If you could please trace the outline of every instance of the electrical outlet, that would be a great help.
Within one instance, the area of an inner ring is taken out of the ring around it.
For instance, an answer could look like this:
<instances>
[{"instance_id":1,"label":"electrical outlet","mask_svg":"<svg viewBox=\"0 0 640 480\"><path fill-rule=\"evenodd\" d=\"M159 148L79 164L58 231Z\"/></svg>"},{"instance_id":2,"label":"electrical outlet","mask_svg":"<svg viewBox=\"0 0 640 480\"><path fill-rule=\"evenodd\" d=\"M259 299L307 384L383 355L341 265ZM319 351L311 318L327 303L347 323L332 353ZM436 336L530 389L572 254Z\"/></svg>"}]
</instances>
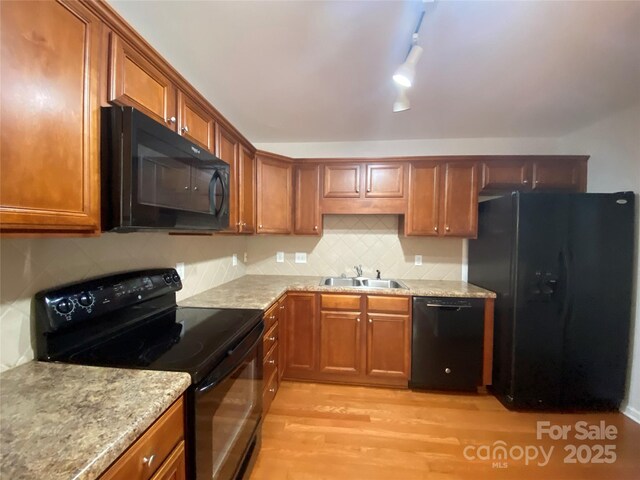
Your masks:
<instances>
[{"instance_id":1,"label":"electrical outlet","mask_svg":"<svg viewBox=\"0 0 640 480\"><path fill-rule=\"evenodd\" d=\"M414 264L417 266L419 266L423 264L422 255L415 255L415 259Z\"/></svg>"},{"instance_id":2,"label":"electrical outlet","mask_svg":"<svg viewBox=\"0 0 640 480\"><path fill-rule=\"evenodd\" d=\"M234 253L232 256L232 266L236 267L238 263L238 259L237 254Z\"/></svg>"},{"instance_id":3,"label":"electrical outlet","mask_svg":"<svg viewBox=\"0 0 640 480\"><path fill-rule=\"evenodd\" d=\"M276 262L279 263L284 263L284 252L276 252Z\"/></svg>"},{"instance_id":4,"label":"electrical outlet","mask_svg":"<svg viewBox=\"0 0 640 480\"><path fill-rule=\"evenodd\" d=\"M296 252L295 255L295 263L307 263L307 254L303 252Z\"/></svg>"},{"instance_id":5,"label":"electrical outlet","mask_svg":"<svg viewBox=\"0 0 640 480\"><path fill-rule=\"evenodd\" d=\"M185 264L182 262L178 262L175 268L178 274L183 281L185 280Z\"/></svg>"},{"instance_id":6,"label":"electrical outlet","mask_svg":"<svg viewBox=\"0 0 640 480\"><path fill-rule=\"evenodd\" d=\"M243 257L243 262L246 263L247 263L248 259L248 253L246 252L244 252Z\"/></svg>"}]
</instances>

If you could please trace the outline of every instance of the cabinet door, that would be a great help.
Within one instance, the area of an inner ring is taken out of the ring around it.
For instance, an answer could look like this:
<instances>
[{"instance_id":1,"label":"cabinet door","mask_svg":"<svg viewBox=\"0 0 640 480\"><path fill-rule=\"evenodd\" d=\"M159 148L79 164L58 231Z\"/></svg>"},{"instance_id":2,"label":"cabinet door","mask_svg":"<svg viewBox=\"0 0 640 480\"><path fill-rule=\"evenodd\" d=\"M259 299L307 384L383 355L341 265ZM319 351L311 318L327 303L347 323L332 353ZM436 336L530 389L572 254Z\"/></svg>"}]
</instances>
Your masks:
<instances>
[{"instance_id":1,"label":"cabinet door","mask_svg":"<svg viewBox=\"0 0 640 480\"><path fill-rule=\"evenodd\" d=\"M193 142L198 144L211 152L215 152L214 143L215 126L213 117L207 111L207 110L184 93L180 92L178 96L179 107L178 112L179 133Z\"/></svg>"},{"instance_id":2,"label":"cabinet door","mask_svg":"<svg viewBox=\"0 0 640 480\"><path fill-rule=\"evenodd\" d=\"M257 233L289 234L292 230L292 210L291 206L292 196L292 163L259 155L257 159Z\"/></svg>"},{"instance_id":3,"label":"cabinet door","mask_svg":"<svg viewBox=\"0 0 640 480\"><path fill-rule=\"evenodd\" d=\"M321 311L320 318L320 372L328 374L338 374L351 376L360 374L362 370L361 312L343 312Z\"/></svg>"},{"instance_id":4,"label":"cabinet door","mask_svg":"<svg viewBox=\"0 0 640 480\"><path fill-rule=\"evenodd\" d=\"M1 105L0 214L0 228L5 231L94 231L100 228L99 209L99 85L101 22L79 2L2 1L0 5L1 31L0 101Z\"/></svg>"},{"instance_id":5,"label":"cabinet door","mask_svg":"<svg viewBox=\"0 0 640 480\"><path fill-rule=\"evenodd\" d=\"M478 200L478 188L475 163L457 162L450 162L446 164L443 182L444 196L441 202L441 224L439 228L445 230L440 233L446 236L454 236L475 238L477 234Z\"/></svg>"},{"instance_id":6,"label":"cabinet door","mask_svg":"<svg viewBox=\"0 0 640 480\"><path fill-rule=\"evenodd\" d=\"M215 128L216 130L216 156L229 164L230 170L230 185L229 200L230 206L229 227L224 231L235 233L240 232L241 222L239 215L239 193L240 181L239 170L240 166L239 157L239 143L236 137L225 129L222 125L216 124Z\"/></svg>"},{"instance_id":7,"label":"cabinet door","mask_svg":"<svg viewBox=\"0 0 640 480\"><path fill-rule=\"evenodd\" d=\"M255 203L256 185L255 164L256 162L255 155L241 143L240 148L240 163L238 186L239 184L238 193L239 221L240 222L239 229L239 233L251 234L256 232Z\"/></svg>"},{"instance_id":8,"label":"cabinet door","mask_svg":"<svg viewBox=\"0 0 640 480\"><path fill-rule=\"evenodd\" d=\"M159 468L150 480L186 480L185 461L185 456L184 441L181 441L171 454Z\"/></svg>"},{"instance_id":9,"label":"cabinet door","mask_svg":"<svg viewBox=\"0 0 640 480\"><path fill-rule=\"evenodd\" d=\"M365 197L370 198L402 198L404 195L404 164L400 163L390 163L386 164L367 164Z\"/></svg>"},{"instance_id":10,"label":"cabinet door","mask_svg":"<svg viewBox=\"0 0 640 480\"><path fill-rule=\"evenodd\" d=\"M409 315L385 314L378 314L368 313L367 318L367 349L366 374L371 377L378 377L382 380L386 379L395 384L407 385L410 371L411 328Z\"/></svg>"},{"instance_id":11,"label":"cabinet door","mask_svg":"<svg viewBox=\"0 0 640 480\"><path fill-rule=\"evenodd\" d=\"M318 165L300 165L295 168L295 192L294 207L295 211L294 218L294 233L304 235L321 235L322 229L322 218L320 212L320 200L319 196L320 180L320 170Z\"/></svg>"},{"instance_id":12,"label":"cabinet door","mask_svg":"<svg viewBox=\"0 0 640 480\"><path fill-rule=\"evenodd\" d=\"M438 235L439 231L440 178L440 166L433 162L417 162L410 165L409 174L409 189L407 211L405 218L405 235Z\"/></svg>"},{"instance_id":13,"label":"cabinet door","mask_svg":"<svg viewBox=\"0 0 640 480\"><path fill-rule=\"evenodd\" d=\"M175 131L177 127L176 118L176 88L166 74L155 66L136 50L116 35L111 33L109 92L108 100L116 104L135 107L158 122L163 124Z\"/></svg>"},{"instance_id":14,"label":"cabinet door","mask_svg":"<svg viewBox=\"0 0 640 480\"><path fill-rule=\"evenodd\" d=\"M530 164L525 160L506 161L495 160L493 161L487 161L482 163L482 171L481 190L486 191L509 191L518 190L522 191L530 189L531 185L530 176Z\"/></svg>"},{"instance_id":15,"label":"cabinet door","mask_svg":"<svg viewBox=\"0 0 640 480\"><path fill-rule=\"evenodd\" d=\"M358 164L333 164L324 166L324 185L323 196L326 198L359 198L360 194L361 180L360 176L361 166Z\"/></svg>"},{"instance_id":16,"label":"cabinet door","mask_svg":"<svg viewBox=\"0 0 640 480\"><path fill-rule=\"evenodd\" d=\"M581 170L582 166L581 163L570 161L533 161L533 183L532 188L535 190L555 190L584 191L582 185Z\"/></svg>"},{"instance_id":17,"label":"cabinet door","mask_svg":"<svg viewBox=\"0 0 640 480\"><path fill-rule=\"evenodd\" d=\"M285 378L303 378L315 375L317 371L318 325L317 316L317 298L315 293L288 293L286 299L286 318L284 330L285 334L284 343L285 351L284 374Z\"/></svg>"}]
</instances>

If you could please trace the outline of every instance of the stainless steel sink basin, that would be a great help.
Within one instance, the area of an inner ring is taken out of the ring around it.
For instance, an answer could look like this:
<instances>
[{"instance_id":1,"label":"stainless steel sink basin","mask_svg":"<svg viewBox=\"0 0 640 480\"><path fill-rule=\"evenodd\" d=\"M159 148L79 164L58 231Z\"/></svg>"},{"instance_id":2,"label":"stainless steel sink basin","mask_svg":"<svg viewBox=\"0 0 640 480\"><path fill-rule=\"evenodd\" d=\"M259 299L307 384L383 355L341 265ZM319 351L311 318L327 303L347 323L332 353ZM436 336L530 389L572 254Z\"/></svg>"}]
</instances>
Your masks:
<instances>
[{"instance_id":1,"label":"stainless steel sink basin","mask_svg":"<svg viewBox=\"0 0 640 480\"><path fill-rule=\"evenodd\" d=\"M408 289L408 287L403 283L397 280L360 279L358 278L330 277L326 277L321 280L320 285L325 286L347 287L368 288L393 288Z\"/></svg>"},{"instance_id":2,"label":"stainless steel sink basin","mask_svg":"<svg viewBox=\"0 0 640 480\"><path fill-rule=\"evenodd\" d=\"M408 287L403 283L399 281L395 280L388 279L383 280L377 279L363 279L362 282L362 286L369 288L395 288L408 289Z\"/></svg>"},{"instance_id":3,"label":"stainless steel sink basin","mask_svg":"<svg viewBox=\"0 0 640 480\"><path fill-rule=\"evenodd\" d=\"M332 277L327 277L321 281L320 285L342 287L358 287L362 286L360 280L354 278Z\"/></svg>"}]
</instances>

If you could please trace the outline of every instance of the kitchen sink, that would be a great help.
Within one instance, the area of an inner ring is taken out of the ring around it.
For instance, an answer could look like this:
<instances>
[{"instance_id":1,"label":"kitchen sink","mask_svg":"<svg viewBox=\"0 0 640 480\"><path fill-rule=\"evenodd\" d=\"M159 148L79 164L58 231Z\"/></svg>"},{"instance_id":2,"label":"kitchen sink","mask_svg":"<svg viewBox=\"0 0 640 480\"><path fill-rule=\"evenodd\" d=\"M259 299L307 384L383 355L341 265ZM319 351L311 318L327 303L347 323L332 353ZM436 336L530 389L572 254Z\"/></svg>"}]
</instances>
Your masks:
<instances>
[{"instance_id":1,"label":"kitchen sink","mask_svg":"<svg viewBox=\"0 0 640 480\"><path fill-rule=\"evenodd\" d=\"M325 286L346 287L369 288L380 288L403 289L408 289L408 287L403 283L397 280L364 279L356 278L332 277L326 277L321 280L320 285Z\"/></svg>"}]
</instances>

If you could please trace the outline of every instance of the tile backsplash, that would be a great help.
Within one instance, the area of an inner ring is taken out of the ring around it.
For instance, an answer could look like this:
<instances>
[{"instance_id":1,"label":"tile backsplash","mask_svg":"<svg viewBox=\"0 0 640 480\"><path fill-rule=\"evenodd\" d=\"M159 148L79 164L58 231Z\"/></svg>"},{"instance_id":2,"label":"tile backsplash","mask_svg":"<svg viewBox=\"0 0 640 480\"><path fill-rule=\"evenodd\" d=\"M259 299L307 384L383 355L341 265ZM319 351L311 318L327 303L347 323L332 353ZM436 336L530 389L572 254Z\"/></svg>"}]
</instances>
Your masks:
<instances>
[{"instance_id":1,"label":"tile backsplash","mask_svg":"<svg viewBox=\"0 0 640 480\"><path fill-rule=\"evenodd\" d=\"M246 270L242 260L247 240L243 237L207 236L176 236L159 233L139 233L123 234L107 233L95 238L31 239L0 239L0 372L32 359L33 353L31 333L32 321L32 299L35 293L41 290L92 277L128 270L174 266L178 262L185 262L185 277L182 290L178 294L179 300L243 275ZM235 252L238 256L238 266L232 266L232 256Z\"/></svg>"},{"instance_id":2,"label":"tile backsplash","mask_svg":"<svg viewBox=\"0 0 640 480\"><path fill-rule=\"evenodd\" d=\"M344 273L349 276L355 276L354 265L363 265L364 276L375 276L375 269L381 270L383 278L460 280L462 275L463 251L463 240L459 239L419 237L403 237L398 235L398 215L324 215L323 237L265 236L248 237L247 242L248 261L247 274L266 274L334 276ZM307 253L307 263L295 263L295 252ZM276 263L276 254L283 251L286 260L282 263ZM415 255L422 255L422 266L414 265Z\"/></svg>"}]
</instances>

